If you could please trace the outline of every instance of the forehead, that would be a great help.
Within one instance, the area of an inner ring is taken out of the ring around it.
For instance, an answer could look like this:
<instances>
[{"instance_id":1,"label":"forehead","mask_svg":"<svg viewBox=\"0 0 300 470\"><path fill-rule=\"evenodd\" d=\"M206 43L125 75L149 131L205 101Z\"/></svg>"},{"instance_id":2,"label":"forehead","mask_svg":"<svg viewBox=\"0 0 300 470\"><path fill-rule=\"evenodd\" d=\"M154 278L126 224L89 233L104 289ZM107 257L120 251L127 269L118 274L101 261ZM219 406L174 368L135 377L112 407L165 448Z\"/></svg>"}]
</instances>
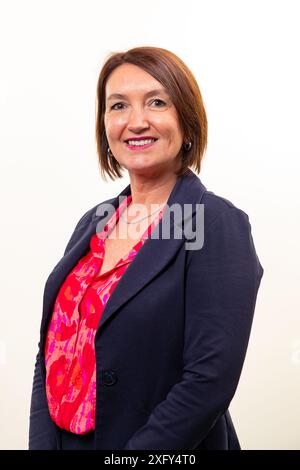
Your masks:
<instances>
[{"instance_id":1,"label":"forehead","mask_svg":"<svg viewBox=\"0 0 300 470\"><path fill-rule=\"evenodd\" d=\"M107 99L110 99L111 95L116 94L120 95L142 94L146 94L154 90L157 93L167 94L167 91L162 84L151 75L139 67L132 64L122 64L115 69L108 78L106 85L106 95Z\"/></svg>"}]
</instances>

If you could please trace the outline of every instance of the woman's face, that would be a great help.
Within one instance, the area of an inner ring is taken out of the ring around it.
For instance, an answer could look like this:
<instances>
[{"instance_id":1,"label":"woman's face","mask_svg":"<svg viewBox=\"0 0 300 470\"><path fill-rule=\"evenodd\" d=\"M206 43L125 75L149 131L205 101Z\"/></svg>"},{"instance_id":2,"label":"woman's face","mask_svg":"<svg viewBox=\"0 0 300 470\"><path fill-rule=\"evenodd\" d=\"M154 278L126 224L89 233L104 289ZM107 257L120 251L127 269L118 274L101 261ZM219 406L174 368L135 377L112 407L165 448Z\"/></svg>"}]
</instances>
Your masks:
<instances>
[{"instance_id":1,"label":"woman's face","mask_svg":"<svg viewBox=\"0 0 300 470\"><path fill-rule=\"evenodd\" d=\"M104 119L106 134L111 151L118 163L132 173L149 175L174 170L180 167L180 162L176 159L183 143L183 137L175 107L162 84L142 69L132 64L122 64L111 73L106 84L106 107ZM146 145L138 146L129 140L141 139L142 136L146 141L150 138L156 138L155 142L139 142Z\"/></svg>"}]
</instances>

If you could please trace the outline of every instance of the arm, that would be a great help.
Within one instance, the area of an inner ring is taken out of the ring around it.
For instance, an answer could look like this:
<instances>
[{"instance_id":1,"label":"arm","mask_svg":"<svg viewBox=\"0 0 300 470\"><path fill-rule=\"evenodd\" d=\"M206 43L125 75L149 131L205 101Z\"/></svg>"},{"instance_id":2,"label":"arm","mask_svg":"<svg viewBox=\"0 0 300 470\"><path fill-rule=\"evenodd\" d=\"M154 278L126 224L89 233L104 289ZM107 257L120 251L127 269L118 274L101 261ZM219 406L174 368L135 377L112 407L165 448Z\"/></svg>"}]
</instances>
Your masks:
<instances>
[{"instance_id":1,"label":"arm","mask_svg":"<svg viewBox=\"0 0 300 470\"><path fill-rule=\"evenodd\" d=\"M256 255L247 214L236 208L230 208L220 215L207 230L204 242L204 247L200 250L189 251L187 255L184 348L183 356L184 364L181 381L173 386L164 400L155 407L146 424L131 437L125 446L126 450L153 449L195 449L207 435L219 417L227 410L236 390L243 364L249 339L257 294L263 270Z\"/></svg>"},{"instance_id":2,"label":"arm","mask_svg":"<svg viewBox=\"0 0 300 470\"><path fill-rule=\"evenodd\" d=\"M32 390L30 410L29 435L29 450L56 450L57 446L55 426L50 416L48 406L46 394L42 381L40 369L40 363L39 352L36 357Z\"/></svg>"}]
</instances>

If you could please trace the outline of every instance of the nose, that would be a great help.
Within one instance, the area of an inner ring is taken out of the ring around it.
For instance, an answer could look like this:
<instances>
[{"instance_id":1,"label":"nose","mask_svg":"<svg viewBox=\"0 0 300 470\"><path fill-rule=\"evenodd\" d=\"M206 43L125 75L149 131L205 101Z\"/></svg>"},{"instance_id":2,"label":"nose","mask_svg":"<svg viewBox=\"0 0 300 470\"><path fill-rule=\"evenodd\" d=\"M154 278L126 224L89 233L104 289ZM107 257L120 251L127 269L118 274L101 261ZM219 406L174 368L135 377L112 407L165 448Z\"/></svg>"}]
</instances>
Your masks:
<instances>
[{"instance_id":1,"label":"nose","mask_svg":"<svg viewBox=\"0 0 300 470\"><path fill-rule=\"evenodd\" d=\"M133 132L138 132L145 129L149 128L149 123L146 112L143 108L139 107L133 107L130 112L130 114L128 120L128 129Z\"/></svg>"}]
</instances>

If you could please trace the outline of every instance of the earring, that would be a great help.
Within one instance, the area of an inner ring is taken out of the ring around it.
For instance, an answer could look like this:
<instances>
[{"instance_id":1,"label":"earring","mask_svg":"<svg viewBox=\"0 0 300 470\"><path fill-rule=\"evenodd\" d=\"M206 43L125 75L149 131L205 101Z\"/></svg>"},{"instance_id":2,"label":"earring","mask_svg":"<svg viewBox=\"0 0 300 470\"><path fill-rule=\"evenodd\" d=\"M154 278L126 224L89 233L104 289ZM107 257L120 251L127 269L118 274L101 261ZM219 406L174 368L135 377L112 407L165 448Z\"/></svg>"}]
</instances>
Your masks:
<instances>
[{"instance_id":1,"label":"earring","mask_svg":"<svg viewBox=\"0 0 300 470\"><path fill-rule=\"evenodd\" d=\"M111 158L113 157L112 151L111 153L110 147L108 147L107 152L108 157L112 157Z\"/></svg>"},{"instance_id":2,"label":"earring","mask_svg":"<svg viewBox=\"0 0 300 470\"><path fill-rule=\"evenodd\" d=\"M191 148L192 147L192 143L190 142L183 144L183 146L184 150L188 152Z\"/></svg>"}]
</instances>

